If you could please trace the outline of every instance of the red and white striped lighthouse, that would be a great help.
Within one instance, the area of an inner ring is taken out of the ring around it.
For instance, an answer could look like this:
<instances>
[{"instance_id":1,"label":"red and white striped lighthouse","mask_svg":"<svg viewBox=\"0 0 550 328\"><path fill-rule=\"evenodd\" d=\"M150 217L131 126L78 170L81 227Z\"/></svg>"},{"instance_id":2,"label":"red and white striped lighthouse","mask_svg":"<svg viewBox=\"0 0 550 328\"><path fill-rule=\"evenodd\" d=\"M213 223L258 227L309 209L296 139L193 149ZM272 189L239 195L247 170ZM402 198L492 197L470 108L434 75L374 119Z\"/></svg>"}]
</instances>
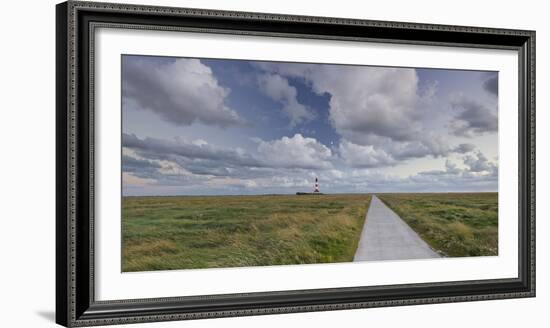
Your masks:
<instances>
[{"instance_id":1,"label":"red and white striped lighthouse","mask_svg":"<svg viewBox=\"0 0 550 328\"><path fill-rule=\"evenodd\" d=\"M315 182L314 192L320 192L319 187L318 179L316 177Z\"/></svg>"}]
</instances>

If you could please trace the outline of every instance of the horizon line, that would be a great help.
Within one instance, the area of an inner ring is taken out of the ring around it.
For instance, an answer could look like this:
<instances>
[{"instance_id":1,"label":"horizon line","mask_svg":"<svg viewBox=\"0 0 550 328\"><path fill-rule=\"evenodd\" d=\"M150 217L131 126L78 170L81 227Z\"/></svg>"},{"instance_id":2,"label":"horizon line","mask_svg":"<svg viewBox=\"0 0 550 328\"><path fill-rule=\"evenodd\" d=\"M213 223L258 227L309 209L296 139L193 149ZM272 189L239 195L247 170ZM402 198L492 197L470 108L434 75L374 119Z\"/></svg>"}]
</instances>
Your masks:
<instances>
[{"instance_id":1,"label":"horizon line","mask_svg":"<svg viewBox=\"0 0 550 328\"><path fill-rule=\"evenodd\" d=\"M244 196L287 196L296 195L296 193L265 193L263 194L185 194L163 195L122 195L121 198L128 197L221 197ZM430 194L430 193L434 194L439 193L439 194L468 193L475 193L479 194L484 193L498 193L498 189L497 191L413 191L409 192L397 191L371 192L356 192L328 193L323 193L323 195L341 195L354 194L358 195L365 194L363 195L374 194Z\"/></svg>"}]
</instances>

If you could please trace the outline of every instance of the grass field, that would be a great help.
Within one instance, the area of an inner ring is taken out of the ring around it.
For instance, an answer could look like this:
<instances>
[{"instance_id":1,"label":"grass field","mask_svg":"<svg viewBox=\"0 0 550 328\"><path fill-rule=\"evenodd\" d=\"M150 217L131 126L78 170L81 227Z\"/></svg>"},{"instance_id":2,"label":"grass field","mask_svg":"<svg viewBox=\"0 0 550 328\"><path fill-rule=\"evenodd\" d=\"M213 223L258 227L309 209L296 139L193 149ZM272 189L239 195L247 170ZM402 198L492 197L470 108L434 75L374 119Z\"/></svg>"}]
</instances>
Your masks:
<instances>
[{"instance_id":1,"label":"grass field","mask_svg":"<svg viewBox=\"0 0 550 328\"><path fill-rule=\"evenodd\" d=\"M427 242L435 249L442 252L447 256L483 256L498 255L498 193L434 193L432 194L377 194L380 200L393 210Z\"/></svg>"},{"instance_id":2,"label":"grass field","mask_svg":"<svg viewBox=\"0 0 550 328\"><path fill-rule=\"evenodd\" d=\"M269 265L344 262L352 261L355 253L371 197L370 195L354 194L350 195L327 195L297 196L293 195L255 196L124 197L122 214L123 248L122 268L123 272L136 271Z\"/></svg>"}]
</instances>

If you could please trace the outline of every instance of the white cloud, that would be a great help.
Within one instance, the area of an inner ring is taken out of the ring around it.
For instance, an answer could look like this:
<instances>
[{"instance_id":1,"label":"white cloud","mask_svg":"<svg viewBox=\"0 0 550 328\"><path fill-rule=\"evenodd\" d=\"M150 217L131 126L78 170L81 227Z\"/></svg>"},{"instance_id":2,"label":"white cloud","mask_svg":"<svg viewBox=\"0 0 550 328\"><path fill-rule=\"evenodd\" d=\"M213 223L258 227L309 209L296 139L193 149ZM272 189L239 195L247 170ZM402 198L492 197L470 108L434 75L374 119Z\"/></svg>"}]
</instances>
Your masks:
<instances>
[{"instance_id":1,"label":"white cloud","mask_svg":"<svg viewBox=\"0 0 550 328\"><path fill-rule=\"evenodd\" d=\"M180 125L189 125L196 122L224 127L244 123L236 112L228 107L225 102L230 90L220 86L211 69L196 59L177 59L172 62L152 62L142 58L131 57L124 57L123 68L123 99L126 105L154 112L166 121Z\"/></svg>"},{"instance_id":2,"label":"white cloud","mask_svg":"<svg viewBox=\"0 0 550 328\"><path fill-rule=\"evenodd\" d=\"M126 150L123 159L125 191L135 194L138 187L164 186L166 192L177 194L179 192L195 194L200 193L238 194L253 193L293 193L297 191L310 191L317 176L322 190L329 193L340 192L453 191L488 191L496 189L498 182L498 169L496 161L491 161L479 150L459 156L453 156L460 161L454 162L447 158L438 161L442 167L405 175L395 175L377 168L381 161L392 161L384 154L378 153L373 147L350 143L342 144L338 150L340 157L314 139L297 134L291 138L287 137L271 141L256 140L258 149L248 152L242 150L241 160L235 159L235 153L209 144L208 152L203 153L195 149L190 153L184 144L150 139L140 139L127 135L126 145L133 148ZM152 146L161 151L163 155L150 151Z\"/></svg>"},{"instance_id":3,"label":"white cloud","mask_svg":"<svg viewBox=\"0 0 550 328\"><path fill-rule=\"evenodd\" d=\"M330 119L337 131L344 137L358 144L367 144L366 137L372 135L387 137L397 141L410 139L420 130L416 120L422 110L420 106L423 98L418 93L418 78L415 69L380 67L329 65L277 64L264 63L258 67L270 72L274 72L283 75L303 78L317 94L330 94ZM426 97L431 97L435 92L435 84L428 89Z\"/></svg>"},{"instance_id":4,"label":"white cloud","mask_svg":"<svg viewBox=\"0 0 550 328\"><path fill-rule=\"evenodd\" d=\"M458 153L463 154L472 151L474 146L470 144L460 144L454 147L450 147L441 137L428 132L417 140L396 142L387 137L371 136L367 139L369 144L365 145L353 143L345 139L342 140L338 149L341 157L346 163L352 167L358 168L362 167L366 168L391 166L402 163L407 160L417 158L423 158L429 156L436 158L447 156L452 153Z\"/></svg>"},{"instance_id":5,"label":"white cloud","mask_svg":"<svg viewBox=\"0 0 550 328\"><path fill-rule=\"evenodd\" d=\"M128 172L123 172L122 175L122 182L125 188L130 187L141 187L155 184L157 180L146 178L144 178L138 177Z\"/></svg>"},{"instance_id":6,"label":"white cloud","mask_svg":"<svg viewBox=\"0 0 550 328\"><path fill-rule=\"evenodd\" d=\"M444 156L453 151L464 151L464 148L450 147L448 139L437 134L424 124L426 116L445 115L440 111L430 111L429 105L437 92L438 82L429 83L423 87L423 91L419 89L419 80L415 69L403 68L307 64L287 64L263 63L257 66L267 72L303 79L305 83L310 85L313 91L319 94L330 94L329 118L337 133L343 137L340 149L342 156L349 164L365 167L393 165L398 161L429 156L437 157Z\"/></svg>"},{"instance_id":7,"label":"white cloud","mask_svg":"<svg viewBox=\"0 0 550 328\"><path fill-rule=\"evenodd\" d=\"M378 167L396 164L396 161L382 149L377 149L370 145L365 146L352 143L344 139L340 144L339 149L340 155L347 164L353 167Z\"/></svg>"},{"instance_id":8,"label":"white cloud","mask_svg":"<svg viewBox=\"0 0 550 328\"><path fill-rule=\"evenodd\" d=\"M311 64L306 65L261 63L255 65L264 69L252 78L255 89L280 104L282 113L288 117L292 127L314 118L312 109L297 101L298 89L288 82L300 81L329 101L329 121L341 139L330 137L337 142L328 147L317 140L327 140L324 130L307 132L308 137L303 137L310 125L299 128L300 133L266 141L259 139L260 134L243 144L220 142L220 138L234 138L236 129L228 129L213 137L208 133L192 134L197 139L178 137L163 140L157 137L141 138L134 135L124 135L123 171L129 184L153 184L153 188L164 187L174 193L194 194L291 193L298 191L310 191L317 176L323 192L442 191L495 190L497 185L498 159L490 160L476 149L480 148L492 155L492 149L474 139L466 145L463 135L445 125L449 118L456 118L463 128L474 136L483 133L483 124L492 122L493 118L466 101L453 103L454 111L449 104L449 91L438 91L437 84L423 81L420 86L416 71L412 69L331 65L327 66ZM226 126L243 122L225 103L230 91L220 86L211 70L200 62L186 60L176 73L167 70L174 64L155 65L152 76L133 76L135 86L144 93L131 99L139 108L153 111L168 121L178 121L181 126L198 122L219 126ZM174 75L175 85L156 85L158 71ZM149 92L175 96L149 100L145 96ZM491 96L486 94L486 99L475 99L491 103ZM445 98L435 94L445 92ZM283 131L285 126L273 126ZM431 104L432 97L439 97Z\"/></svg>"},{"instance_id":9,"label":"white cloud","mask_svg":"<svg viewBox=\"0 0 550 328\"><path fill-rule=\"evenodd\" d=\"M319 72L313 83L315 89L320 93L327 93L331 94L330 107L330 118L335 128L346 138L358 143L365 143L365 136L374 135L388 137L394 140L407 140L417 131L413 118L418 98L416 92L418 79L413 69L397 69L366 67L362 68L350 67L327 66Z\"/></svg>"},{"instance_id":10,"label":"white cloud","mask_svg":"<svg viewBox=\"0 0 550 328\"><path fill-rule=\"evenodd\" d=\"M258 152L263 162L273 167L305 168L320 169L326 169L332 166L330 162L332 153L330 149L317 141L316 139L303 137L301 134L296 134L292 137L283 137L280 139L272 141L259 141L258 148Z\"/></svg>"},{"instance_id":11,"label":"white cloud","mask_svg":"<svg viewBox=\"0 0 550 328\"><path fill-rule=\"evenodd\" d=\"M289 118L291 127L296 125L314 118L313 113L297 100L297 92L296 88L290 85L287 79L284 78L277 74L263 74L258 77L258 83L261 91L266 95L275 101L279 102L283 105L282 109Z\"/></svg>"},{"instance_id":12,"label":"white cloud","mask_svg":"<svg viewBox=\"0 0 550 328\"><path fill-rule=\"evenodd\" d=\"M205 182L206 185L220 187L228 186L231 187L238 187L255 188L259 186L255 180L247 179L242 179L227 177L213 177Z\"/></svg>"},{"instance_id":13,"label":"white cloud","mask_svg":"<svg viewBox=\"0 0 550 328\"><path fill-rule=\"evenodd\" d=\"M179 165L178 163L172 161L162 160L158 160L157 163L159 164L160 168L158 169L159 173L163 174L164 175L192 175L192 173L187 170Z\"/></svg>"}]
</instances>

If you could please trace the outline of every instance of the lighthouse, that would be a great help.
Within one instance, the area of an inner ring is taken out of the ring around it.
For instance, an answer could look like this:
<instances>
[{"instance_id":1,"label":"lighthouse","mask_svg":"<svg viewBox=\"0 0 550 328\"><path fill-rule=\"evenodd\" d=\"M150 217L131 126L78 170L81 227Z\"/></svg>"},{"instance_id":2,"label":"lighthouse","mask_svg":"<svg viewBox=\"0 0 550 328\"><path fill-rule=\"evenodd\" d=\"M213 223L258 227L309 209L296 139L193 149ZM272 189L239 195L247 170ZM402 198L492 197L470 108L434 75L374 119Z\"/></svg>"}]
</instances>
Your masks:
<instances>
[{"instance_id":1,"label":"lighthouse","mask_svg":"<svg viewBox=\"0 0 550 328\"><path fill-rule=\"evenodd\" d=\"M318 179L319 178L315 178L315 181L314 188L313 192L296 192L296 195L322 195L324 194L320 192L319 184Z\"/></svg>"},{"instance_id":2,"label":"lighthouse","mask_svg":"<svg viewBox=\"0 0 550 328\"><path fill-rule=\"evenodd\" d=\"M319 187L318 179L317 176L315 180L314 191L315 193L319 193L320 192Z\"/></svg>"}]
</instances>

